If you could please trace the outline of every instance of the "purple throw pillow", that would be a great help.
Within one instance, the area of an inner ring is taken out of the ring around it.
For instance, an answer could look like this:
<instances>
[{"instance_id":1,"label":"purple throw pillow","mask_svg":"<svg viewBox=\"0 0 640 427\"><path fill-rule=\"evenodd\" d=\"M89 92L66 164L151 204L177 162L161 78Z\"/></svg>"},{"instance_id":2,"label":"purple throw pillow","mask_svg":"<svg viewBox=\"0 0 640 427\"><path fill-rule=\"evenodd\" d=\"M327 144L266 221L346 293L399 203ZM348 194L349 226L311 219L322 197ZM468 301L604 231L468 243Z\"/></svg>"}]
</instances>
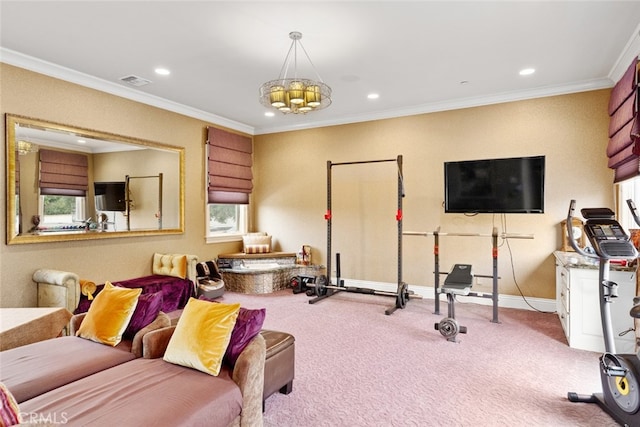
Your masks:
<instances>
[{"instance_id":1,"label":"purple throw pillow","mask_svg":"<svg viewBox=\"0 0 640 427\"><path fill-rule=\"evenodd\" d=\"M136 333L154 321L161 310L163 303L163 296L162 292L155 292L157 293L141 294L139 297L137 305L128 326L123 335L123 338L132 340Z\"/></svg>"},{"instance_id":2,"label":"purple throw pillow","mask_svg":"<svg viewBox=\"0 0 640 427\"><path fill-rule=\"evenodd\" d=\"M233 368L239 356L252 339L261 331L266 314L266 309L246 309L241 307L225 354L224 361Z\"/></svg>"}]
</instances>

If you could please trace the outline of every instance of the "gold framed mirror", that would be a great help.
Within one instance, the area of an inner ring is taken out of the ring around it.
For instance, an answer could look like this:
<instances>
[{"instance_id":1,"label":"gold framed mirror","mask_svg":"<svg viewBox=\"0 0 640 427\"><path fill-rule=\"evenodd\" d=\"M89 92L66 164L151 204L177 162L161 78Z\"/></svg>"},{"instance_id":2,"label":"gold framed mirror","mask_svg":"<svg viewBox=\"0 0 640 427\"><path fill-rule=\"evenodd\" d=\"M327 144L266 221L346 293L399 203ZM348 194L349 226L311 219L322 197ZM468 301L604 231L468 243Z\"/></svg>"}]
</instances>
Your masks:
<instances>
[{"instance_id":1,"label":"gold framed mirror","mask_svg":"<svg viewBox=\"0 0 640 427\"><path fill-rule=\"evenodd\" d=\"M22 116L6 114L6 244L36 243L184 233L184 148Z\"/></svg>"}]
</instances>

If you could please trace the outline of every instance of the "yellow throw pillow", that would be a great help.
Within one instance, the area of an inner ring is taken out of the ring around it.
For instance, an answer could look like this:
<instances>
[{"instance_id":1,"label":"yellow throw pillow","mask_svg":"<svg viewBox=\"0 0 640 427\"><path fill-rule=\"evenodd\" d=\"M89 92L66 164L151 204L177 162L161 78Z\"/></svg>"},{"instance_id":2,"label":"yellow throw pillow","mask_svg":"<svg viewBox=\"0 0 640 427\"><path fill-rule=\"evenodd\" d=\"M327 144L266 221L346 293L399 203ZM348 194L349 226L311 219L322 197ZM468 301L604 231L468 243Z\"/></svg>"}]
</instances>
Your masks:
<instances>
[{"instance_id":1,"label":"yellow throw pillow","mask_svg":"<svg viewBox=\"0 0 640 427\"><path fill-rule=\"evenodd\" d=\"M240 304L229 304L217 303L191 298L185 307L167 347L163 359L168 362L198 370L215 376L219 374L222 363L240 308Z\"/></svg>"},{"instance_id":2,"label":"yellow throw pillow","mask_svg":"<svg viewBox=\"0 0 640 427\"><path fill-rule=\"evenodd\" d=\"M91 305L76 334L77 336L108 345L115 346L122 340L122 336L127 327L136 307L142 288L136 288L132 289L114 286L107 281L102 291L98 293Z\"/></svg>"}]
</instances>

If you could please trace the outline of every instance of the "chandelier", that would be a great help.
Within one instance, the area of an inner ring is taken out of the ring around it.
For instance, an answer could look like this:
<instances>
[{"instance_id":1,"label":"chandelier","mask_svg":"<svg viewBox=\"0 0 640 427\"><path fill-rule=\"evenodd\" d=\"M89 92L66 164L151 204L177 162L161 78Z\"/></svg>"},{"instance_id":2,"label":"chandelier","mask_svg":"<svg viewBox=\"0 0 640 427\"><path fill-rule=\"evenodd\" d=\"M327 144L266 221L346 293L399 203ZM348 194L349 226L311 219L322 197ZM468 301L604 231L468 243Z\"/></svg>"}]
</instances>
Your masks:
<instances>
[{"instance_id":1,"label":"chandelier","mask_svg":"<svg viewBox=\"0 0 640 427\"><path fill-rule=\"evenodd\" d=\"M303 35L299 32L295 31L288 34L292 41L278 79L266 82L260 88L260 101L263 105L276 109L285 114L291 113L298 114L304 114L308 112L323 109L331 104L331 88L323 82L310 59L300 40ZM298 46L302 50L317 76L317 80L305 78L298 76ZM293 76L288 70L293 67Z\"/></svg>"}]
</instances>

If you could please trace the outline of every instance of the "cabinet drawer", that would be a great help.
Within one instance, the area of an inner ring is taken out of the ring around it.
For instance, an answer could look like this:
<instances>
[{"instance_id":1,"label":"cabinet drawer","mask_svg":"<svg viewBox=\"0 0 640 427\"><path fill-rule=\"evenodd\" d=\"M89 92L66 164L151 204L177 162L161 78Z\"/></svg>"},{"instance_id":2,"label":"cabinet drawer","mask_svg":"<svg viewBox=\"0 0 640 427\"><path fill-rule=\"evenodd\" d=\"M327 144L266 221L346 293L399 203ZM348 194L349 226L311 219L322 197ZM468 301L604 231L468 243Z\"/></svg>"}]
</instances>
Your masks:
<instances>
[{"instance_id":1,"label":"cabinet drawer","mask_svg":"<svg viewBox=\"0 0 640 427\"><path fill-rule=\"evenodd\" d=\"M570 283L569 278L569 272L567 269L563 268L559 268L558 281L557 286L561 287L562 288L569 288Z\"/></svg>"},{"instance_id":2,"label":"cabinet drawer","mask_svg":"<svg viewBox=\"0 0 640 427\"><path fill-rule=\"evenodd\" d=\"M566 312L569 313L570 309L570 289L567 287L561 287L559 291L560 303L561 309Z\"/></svg>"},{"instance_id":3,"label":"cabinet drawer","mask_svg":"<svg viewBox=\"0 0 640 427\"><path fill-rule=\"evenodd\" d=\"M566 336L568 337L568 336L570 329L570 317L567 309L563 306L561 306L559 311L558 314L560 321Z\"/></svg>"},{"instance_id":4,"label":"cabinet drawer","mask_svg":"<svg viewBox=\"0 0 640 427\"><path fill-rule=\"evenodd\" d=\"M568 314L570 310L570 271L562 266L556 266L556 282L557 310L559 315L561 310L563 310Z\"/></svg>"}]
</instances>

